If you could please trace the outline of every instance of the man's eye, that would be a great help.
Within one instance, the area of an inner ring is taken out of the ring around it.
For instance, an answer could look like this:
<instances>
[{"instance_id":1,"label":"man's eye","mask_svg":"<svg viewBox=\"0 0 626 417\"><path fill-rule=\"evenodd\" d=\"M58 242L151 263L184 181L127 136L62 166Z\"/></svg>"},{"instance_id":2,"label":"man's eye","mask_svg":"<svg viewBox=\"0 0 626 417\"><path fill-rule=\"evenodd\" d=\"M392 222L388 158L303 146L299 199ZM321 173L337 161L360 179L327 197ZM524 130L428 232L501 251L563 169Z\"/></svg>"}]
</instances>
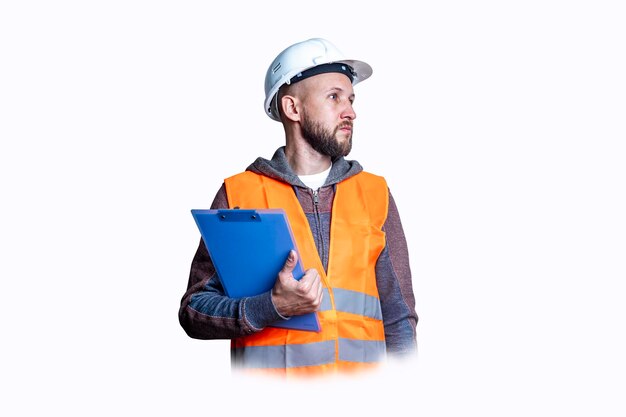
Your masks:
<instances>
[{"instance_id":1,"label":"man's eye","mask_svg":"<svg viewBox=\"0 0 626 417\"><path fill-rule=\"evenodd\" d=\"M329 97L330 98L334 100L335 99L337 99L337 94L330 94Z\"/></svg>"}]
</instances>

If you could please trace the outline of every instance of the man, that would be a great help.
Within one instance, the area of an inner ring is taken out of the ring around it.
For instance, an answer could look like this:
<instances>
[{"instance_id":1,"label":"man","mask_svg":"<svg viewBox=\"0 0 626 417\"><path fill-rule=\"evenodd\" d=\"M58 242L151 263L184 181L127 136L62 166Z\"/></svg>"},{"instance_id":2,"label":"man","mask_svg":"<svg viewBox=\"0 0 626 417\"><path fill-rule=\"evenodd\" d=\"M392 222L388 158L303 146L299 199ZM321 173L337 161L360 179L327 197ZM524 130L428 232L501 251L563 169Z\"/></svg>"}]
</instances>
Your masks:
<instances>
[{"instance_id":1,"label":"man","mask_svg":"<svg viewBox=\"0 0 626 417\"><path fill-rule=\"evenodd\" d=\"M284 208L295 233L297 246L306 272L299 281L291 274L299 256L294 250L289 254L272 290L260 295L235 299L226 296L202 239L192 263L187 291L183 297L179 313L180 324L190 337L201 339L231 339L232 365L237 367L275 372L285 375L315 375L369 369L379 364L389 355L405 356L416 352L416 329L417 319L406 241L397 209L384 178L364 171L358 162L345 159L351 149L355 115L353 86L372 75L372 68L364 62L346 59L336 47L325 39L316 38L294 44L282 51L268 68L265 81L265 109L269 117L284 124L286 144L275 152L271 160L258 158L242 173L226 178L213 201L212 208ZM316 310L322 330L317 332L271 327L273 323Z\"/></svg>"}]
</instances>

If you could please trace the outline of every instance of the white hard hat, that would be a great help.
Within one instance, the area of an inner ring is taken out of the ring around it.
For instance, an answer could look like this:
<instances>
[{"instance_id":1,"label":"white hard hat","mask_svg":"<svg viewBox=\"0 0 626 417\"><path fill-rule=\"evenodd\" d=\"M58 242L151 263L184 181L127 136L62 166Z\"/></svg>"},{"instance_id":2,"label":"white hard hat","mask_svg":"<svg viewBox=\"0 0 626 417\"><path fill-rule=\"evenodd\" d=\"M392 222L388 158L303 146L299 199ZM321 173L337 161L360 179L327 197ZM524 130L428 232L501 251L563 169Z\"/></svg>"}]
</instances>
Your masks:
<instances>
[{"instance_id":1,"label":"white hard hat","mask_svg":"<svg viewBox=\"0 0 626 417\"><path fill-rule=\"evenodd\" d=\"M308 69L325 64L335 63L348 65L349 68L342 67L335 72L345 72L352 80L353 85L370 77L372 73L372 67L363 61L348 59L330 42L321 38L313 38L292 45L281 52L274 60L268 68L265 79L265 99L264 108L269 117L276 121L280 121L277 108L276 96L279 89L282 85L291 83L293 78Z\"/></svg>"}]
</instances>

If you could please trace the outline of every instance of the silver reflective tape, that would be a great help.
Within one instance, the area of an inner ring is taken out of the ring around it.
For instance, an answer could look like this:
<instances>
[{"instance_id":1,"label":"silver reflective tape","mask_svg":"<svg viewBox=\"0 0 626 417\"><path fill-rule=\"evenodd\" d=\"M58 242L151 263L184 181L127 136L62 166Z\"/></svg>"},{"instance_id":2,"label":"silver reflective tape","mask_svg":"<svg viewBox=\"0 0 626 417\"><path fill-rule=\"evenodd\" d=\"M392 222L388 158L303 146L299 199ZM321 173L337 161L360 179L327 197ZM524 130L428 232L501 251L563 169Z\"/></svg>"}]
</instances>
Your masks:
<instances>
[{"instance_id":1,"label":"silver reflective tape","mask_svg":"<svg viewBox=\"0 0 626 417\"><path fill-rule=\"evenodd\" d=\"M335 341L333 340L328 341L304 344L293 344L287 346L287 367L292 367L318 365L333 363L335 360Z\"/></svg>"},{"instance_id":2,"label":"silver reflective tape","mask_svg":"<svg viewBox=\"0 0 626 417\"><path fill-rule=\"evenodd\" d=\"M281 345L282 346L250 346L242 348L236 348L232 353L233 362L237 367L250 368L284 368L285 358L285 346Z\"/></svg>"},{"instance_id":3,"label":"silver reflective tape","mask_svg":"<svg viewBox=\"0 0 626 417\"><path fill-rule=\"evenodd\" d=\"M332 310L332 305L329 292L327 288L323 288L323 295L321 305L319 309L319 311L327 311Z\"/></svg>"},{"instance_id":4,"label":"silver reflective tape","mask_svg":"<svg viewBox=\"0 0 626 417\"><path fill-rule=\"evenodd\" d=\"M339 311L361 315L375 319L382 320L382 313L379 299L360 292L337 288L333 289L336 310Z\"/></svg>"},{"instance_id":5,"label":"silver reflective tape","mask_svg":"<svg viewBox=\"0 0 626 417\"><path fill-rule=\"evenodd\" d=\"M335 362L335 342L331 340L329 341L319 342L304 344L298 344L274 346L250 346L235 349L233 353L234 365L246 368L284 368L321 365Z\"/></svg>"},{"instance_id":6,"label":"silver reflective tape","mask_svg":"<svg viewBox=\"0 0 626 417\"><path fill-rule=\"evenodd\" d=\"M385 358L386 350L385 341L370 341L351 339L339 338L339 359L344 361L357 362L376 362L381 361Z\"/></svg>"}]
</instances>

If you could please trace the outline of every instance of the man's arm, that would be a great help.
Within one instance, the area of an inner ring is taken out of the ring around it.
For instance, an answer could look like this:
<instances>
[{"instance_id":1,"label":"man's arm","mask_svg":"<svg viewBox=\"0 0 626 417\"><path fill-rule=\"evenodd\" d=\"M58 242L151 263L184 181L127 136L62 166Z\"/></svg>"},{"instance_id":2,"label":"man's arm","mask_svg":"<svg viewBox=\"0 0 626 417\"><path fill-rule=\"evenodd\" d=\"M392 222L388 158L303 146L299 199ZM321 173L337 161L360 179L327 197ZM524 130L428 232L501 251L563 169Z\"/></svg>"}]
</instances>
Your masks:
<instances>
[{"instance_id":1,"label":"man's arm","mask_svg":"<svg viewBox=\"0 0 626 417\"><path fill-rule=\"evenodd\" d=\"M416 326L418 319L415 309L415 299L412 284L412 279L409 261L409 255L405 236L395 202L390 192L388 215L382 230L386 233L386 245L379 257L376 266L376 278L381 303L387 348L388 354L397 355L415 353L417 348L416 341Z\"/></svg>"},{"instance_id":2,"label":"man's arm","mask_svg":"<svg viewBox=\"0 0 626 417\"><path fill-rule=\"evenodd\" d=\"M271 291L257 296L236 299L227 297L216 273L203 240L201 240L192 262L190 272L187 290L182 298L179 313L179 321L184 330L190 337L200 339L230 339L251 334L259 331L268 325L284 318L279 315L272 302ZM217 209L228 208L225 190L223 184L213 202L211 209Z\"/></svg>"}]
</instances>

